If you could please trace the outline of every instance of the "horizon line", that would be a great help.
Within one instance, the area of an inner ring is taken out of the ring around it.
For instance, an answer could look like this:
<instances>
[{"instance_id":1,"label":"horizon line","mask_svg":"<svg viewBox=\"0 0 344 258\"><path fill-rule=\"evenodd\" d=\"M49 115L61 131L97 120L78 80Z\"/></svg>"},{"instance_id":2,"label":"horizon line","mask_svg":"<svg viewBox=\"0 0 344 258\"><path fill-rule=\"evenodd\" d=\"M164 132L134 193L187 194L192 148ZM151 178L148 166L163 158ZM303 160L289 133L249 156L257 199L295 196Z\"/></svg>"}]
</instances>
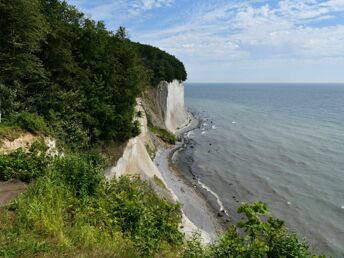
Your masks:
<instances>
[{"instance_id":1,"label":"horizon line","mask_svg":"<svg viewBox=\"0 0 344 258\"><path fill-rule=\"evenodd\" d=\"M186 81L183 83L201 84L211 83L216 84L344 84L344 82L212 82L210 81L206 82Z\"/></svg>"}]
</instances>

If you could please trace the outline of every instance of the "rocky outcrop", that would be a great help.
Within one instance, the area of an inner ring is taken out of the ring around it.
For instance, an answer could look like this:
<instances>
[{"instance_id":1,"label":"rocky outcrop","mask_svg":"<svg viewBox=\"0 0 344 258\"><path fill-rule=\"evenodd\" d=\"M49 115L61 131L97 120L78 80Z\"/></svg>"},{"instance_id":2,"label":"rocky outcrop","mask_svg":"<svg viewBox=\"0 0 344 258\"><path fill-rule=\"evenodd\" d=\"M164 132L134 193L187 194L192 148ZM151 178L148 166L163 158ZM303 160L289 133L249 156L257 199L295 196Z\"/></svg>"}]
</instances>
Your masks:
<instances>
[{"instance_id":1,"label":"rocky outcrop","mask_svg":"<svg viewBox=\"0 0 344 258\"><path fill-rule=\"evenodd\" d=\"M24 149L28 149L31 144L39 139L39 137L34 135L30 133L23 133L23 134L18 137L18 138L11 140L7 139L3 139L1 140L0 153L5 155L15 151L16 150L20 148Z\"/></svg>"},{"instance_id":2,"label":"rocky outcrop","mask_svg":"<svg viewBox=\"0 0 344 258\"><path fill-rule=\"evenodd\" d=\"M63 152L58 150L55 139L50 137L35 135L31 133L27 132L21 134L23 135L18 136L17 138L12 140L6 139L6 138L1 140L0 145L0 155L7 155L21 148L25 151L28 151L30 147L34 142L38 141L43 140L46 146L47 146L47 150L46 154L49 156L53 157L62 155L63 157Z\"/></svg>"}]
</instances>

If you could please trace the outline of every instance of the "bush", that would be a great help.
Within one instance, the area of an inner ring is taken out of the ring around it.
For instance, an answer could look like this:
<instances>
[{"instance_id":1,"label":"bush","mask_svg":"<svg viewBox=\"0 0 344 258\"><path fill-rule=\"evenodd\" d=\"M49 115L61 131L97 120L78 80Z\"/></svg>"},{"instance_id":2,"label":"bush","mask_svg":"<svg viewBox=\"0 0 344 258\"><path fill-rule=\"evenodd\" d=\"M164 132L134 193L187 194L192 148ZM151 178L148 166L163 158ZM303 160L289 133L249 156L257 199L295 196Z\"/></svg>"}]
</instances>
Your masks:
<instances>
[{"instance_id":1,"label":"bush","mask_svg":"<svg viewBox=\"0 0 344 258\"><path fill-rule=\"evenodd\" d=\"M252 205L245 203L238 209L238 213L243 213L246 217L235 226L234 224L227 233L214 243L205 247L200 244L199 238L194 238L189 241L183 252L183 257L187 258L198 257L213 258L232 257L263 258L267 257L271 258L290 257L307 258L316 256L311 256L306 242L298 240L295 233L288 231L283 225L282 221L271 216L266 205L260 202L257 202Z\"/></svg>"},{"instance_id":2,"label":"bush","mask_svg":"<svg viewBox=\"0 0 344 258\"><path fill-rule=\"evenodd\" d=\"M23 130L17 126L15 126L7 124L1 123L0 126L0 140L6 138L4 139L9 139L7 140L12 141L18 138L22 133L23 135Z\"/></svg>"},{"instance_id":3,"label":"bush","mask_svg":"<svg viewBox=\"0 0 344 258\"><path fill-rule=\"evenodd\" d=\"M11 119L14 124L20 126L21 128L26 130L32 133L42 133L46 135L50 134L52 132L51 131L48 127L44 119L40 116L34 113L22 112L13 116L13 118Z\"/></svg>"},{"instance_id":4,"label":"bush","mask_svg":"<svg viewBox=\"0 0 344 258\"><path fill-rule=\"evenodd\" d=\"M22 194L10 208L15 211L15 216L10 223L2 224L0 220L0 228L3 233L0 237L0 256L11 257L32 257L36 256L61 257L89 256L112 257L153 257L164 250L170 250L181 247L183 236L178 230L178 226L181 220L181 214L179 205L172 204L158 196L148 185L136 177L131 178L123 177L105 183L98 174L102 159L92 153L85 155L69 155L55 161L53 166L45 172L45 176L38 179L30 186L27 192ZM1 210L4 221L10 214L7 209Z\"/></svg>"},{"instance_id":5,"label":"bush","mask_svg":"<svg viewBox=\"0 0 344 258\"><path fill-rule=\"evenodd\" d=\"M151 126L153 127L150 127L151 131L157 135L161 140L169 144L175 144L176 142L176 137L170 132L165 129L156 127Z\"/></svg>"},{"instance_id":6,"label":"bush","mask_svg":"<svg viewBox=\"0 0 344 258\"><path fill-rule=\"evenodd\" d=\"M129 232L134 244L144 256L151 256L158 252L164 243L168 243L172 246L176 246L181 245L183 237L178 230L178 226L181 220L181 214L179 205L170 204L167 200L160 198L148 184L143 182L137 177L132 178L124 177L111 181L106 188L107 203L111 218L115 220L117 225L119 225L123 233Z\"/></svg>"},{"instance_id":7,"label":"bush","mask_svg":"<svg viewBox=\"0 0 344 258\"><path fill-rule=\"evenodd\" d=\"M102 180L101 167L99 164L99 160L94 160L95 157L90 157L89 161L86 157L74 155L68 155L68 156L56 159L53 165L53 174L61 178L74 192L76 196L95 195L99 188L99 186Z\"/></svg>"},{"instance_id":8,"label":"bush","mask_svg":"<svg viewBox=\"0 0 344 258\"><path fill-rule=\"evenodd\" d=\"M0 180L5 181L12 179L17 179L21 180L25 182L29 182L36 178L44 175L51 161L51 158L45 156L39 147L41 145L37 144L32 146L28 152L26 152L21 148L12 153L8 155L0 155Z\"/></svg>"}]
</instances>

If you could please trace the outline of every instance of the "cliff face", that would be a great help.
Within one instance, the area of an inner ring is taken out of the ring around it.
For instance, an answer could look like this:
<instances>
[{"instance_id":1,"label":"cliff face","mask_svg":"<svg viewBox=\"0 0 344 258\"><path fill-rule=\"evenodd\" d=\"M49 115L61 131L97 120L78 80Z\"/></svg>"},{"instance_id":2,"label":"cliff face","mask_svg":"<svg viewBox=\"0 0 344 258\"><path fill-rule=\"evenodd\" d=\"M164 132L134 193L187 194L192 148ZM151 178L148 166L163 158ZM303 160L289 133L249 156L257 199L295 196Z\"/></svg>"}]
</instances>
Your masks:
<instances>
[{"instance_id":1,"label":"cliff face","mask_svg":"<svg viewBox=\"0 0 344 258\"><path fill-rule=\"evenodd\" d=\"M153 94L153 98L146 99L146 102L141 99L137 99L136 111L141 111L142 116L136 118L140 124L141 133L136 137L129 140L121 158L117 162L115 166L110 167L104 172L107 179L124 175L138 175L143 179L151 183L152 188L160 195L173 202L177 202L178 198L164 180L159 169L152 160L149 153L149 150L161 148L161 145L154 144L154 137L148 128L147 123L147 113L154 122L154 126L164 127L173 132L184 125L188 122L188 116L184 107L184 86L177 81L170 83L161 83ZM199 231L205 242L210 242L210 238L207 233L197 228L183 213L181 230L185 235L186 239L190 238L194 232Z\"/></svg>"},{"instance_id":2,"label":"cliff face","mask_svg":"<svg viewBox=\"0 0 344 258\"><path fill-rule=\"evenodd\" d=\"M172 83L168 83L165 87L167 88L167 96L164 119L165 125L167 129L174 133L174 132L188 123L188 116L184 104L184 85L180 82L175 79Z\"/></svg>"},{"instance_id":3,"label":"cliff face","mask_svg":"<svg viewBox=\"0 0 344 258\"><path fill-rule=\"evenodd\" d=\"M152 161L146 148L154 149L155 147L151 139L149 131L147 125L147 119L142 104L142 99L137 99L136 112L141 111L142 115L143 116L135 118L139 121L141 134L136 137L129 140L121 158L117 162L116 166L110 167L105 171L105 175L108 180L115 176L130 175L139 175L145 179L153 178L155 176L162 180L160 173L157 168Z\"/></svg>"},{"instance_id":4,"label":"cliff face","mask_svg":"<svg viewBox=\"0 0 344 258\"><path fill-rule=\"evenodd\" d=\"M170 83L164 81L159 84L156 88L150 88L147 93L147 97L145 99L144 108L153 124L158 127L164 128L174 133L180 128L187 124L189 119L184 104L184 87L183 83L177 80L175 80Z\"/></svg>"}]
</instances>

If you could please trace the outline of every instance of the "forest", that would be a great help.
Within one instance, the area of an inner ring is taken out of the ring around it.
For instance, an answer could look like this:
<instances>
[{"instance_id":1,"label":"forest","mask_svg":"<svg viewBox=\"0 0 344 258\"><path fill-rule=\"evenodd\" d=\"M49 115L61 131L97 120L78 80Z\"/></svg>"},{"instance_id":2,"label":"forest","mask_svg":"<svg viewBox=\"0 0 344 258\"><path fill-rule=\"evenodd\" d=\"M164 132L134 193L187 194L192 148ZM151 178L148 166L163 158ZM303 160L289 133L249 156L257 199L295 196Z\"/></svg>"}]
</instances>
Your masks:
<instances>
[{"instance_id":1,"label":"forest","mask_svg":"<svg viewBox=\"0 0 344 258\"><path fill-rule=\"evenodd\" d=\"M116 32L107 31L103 22L97 22L90 19L73 7L64 2L56 0L0 0L0 94L2 117L5 122L15 123L19 116L23 119L29 119L28 114L42 118L54 134L73 148L84 149L110 139L116 141L123 142L138 133L138 128L133 122L135 99L142 94L145 87L154 86L162 80L170 81L174 79L185 80L186 76L184 65L172 55L153 47L132 42L127 37L126 29L122 27Z\"/></svg>"}]
</instances>

